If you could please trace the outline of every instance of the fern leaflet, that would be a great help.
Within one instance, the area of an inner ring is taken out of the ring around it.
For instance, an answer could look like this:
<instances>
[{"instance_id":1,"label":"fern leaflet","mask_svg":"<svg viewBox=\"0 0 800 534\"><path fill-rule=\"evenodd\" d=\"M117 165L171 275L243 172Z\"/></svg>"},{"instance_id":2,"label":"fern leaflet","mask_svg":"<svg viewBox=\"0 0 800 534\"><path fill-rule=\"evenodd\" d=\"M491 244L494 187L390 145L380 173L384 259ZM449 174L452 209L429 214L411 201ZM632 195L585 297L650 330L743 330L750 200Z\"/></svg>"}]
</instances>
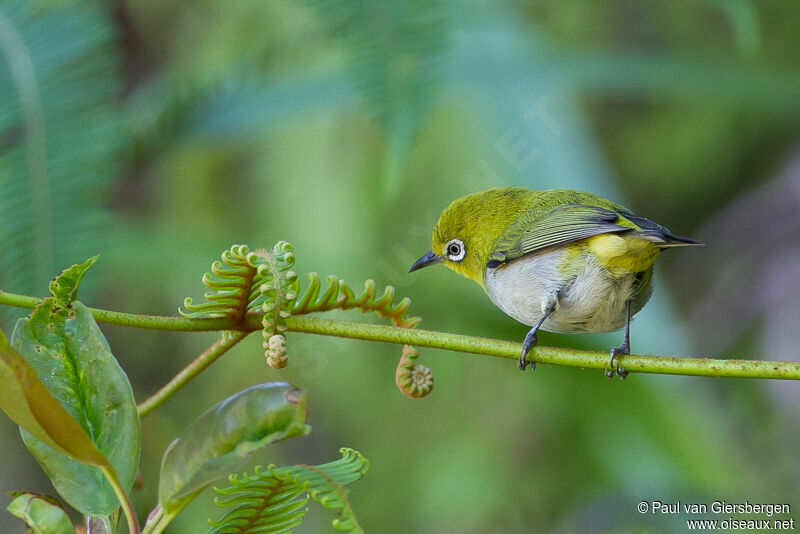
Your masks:
<instances>
[{"instance_id":1,"label":"fern leaflet","mask_svg":"<svg viewBox=\"0 0 800 534\"><path fill-rule=\"evenodd\" d=\"M294 263L294 256L291 245L285 242L278 242L272 252L261 249L252 252L246 245L234 245L222 254L221 259L214 262L211 267L211 273L207 273L202 277L203 284L210 290L204 294L206 302L195 304L191 298L187 297L184 302L185 311L179 308L179 313L188 318L229 316L236 322L241 322L248 311L260 309L271 316L270 325L278 330L285 330L285 318L296 293L297 274L290 270Z\"/></svg>"},{"instance_id":2,"label":"fern leaflet","mask_svg":"<svg viewBox=\"0 0 800 534\"><path fill-rule=\"evenodd\" d=\"M272 465L266 469L256 468L254 474L240 477L233 475L229 477L232 487L214 490L225 497L214 500L220 507L229 508L219 520L210 522L212 527L207 534L241 534L258 532L265 534L286 533L301 523L308 509L304 508L310 497L326 508L338 511L338 516L332 522L334 529L352 533L364 533L359 525L347 498L349 491L344 486L361 478L369 469L369 462L357 451L347 448L341 448L342 459L316 466L300 465L279 468Z\"/></svg>"},{"instance_id":3,"label":"fern leaflet","mask_svg":"<svg viewBox=\"0 0 800 534\"><path fill-rule=\"evenodd\" d=\"M395 289L391 286L386 286L382 295L376 298L376 288L374 280L366 280L363 291L358 297L345 281L333 275L329 275L326 279L328 286L325 292L320 296L321 281L318 274L314 272L308 274L309 286L293 307L292 314L296 315L340 309L344 310L357 309L365 313L372 311L376 313L381 317L389 317L395 326L407 328L413 328L422 320L418 317L407 318L407 315L411 302L407 297L394 305Z\"/></svg>"}]
</instances>

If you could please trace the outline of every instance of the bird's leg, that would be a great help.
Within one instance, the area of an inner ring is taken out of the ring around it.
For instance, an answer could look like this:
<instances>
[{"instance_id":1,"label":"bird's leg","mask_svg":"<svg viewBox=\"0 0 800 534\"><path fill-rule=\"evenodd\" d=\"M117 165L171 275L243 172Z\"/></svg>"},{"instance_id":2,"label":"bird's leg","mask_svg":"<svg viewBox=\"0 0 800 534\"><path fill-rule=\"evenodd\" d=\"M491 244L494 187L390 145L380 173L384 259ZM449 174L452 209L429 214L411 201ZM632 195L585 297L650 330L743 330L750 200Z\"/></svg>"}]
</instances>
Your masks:
<instances>
[{"instance_id":1,"label":"bird's leg","mask_svg":"<svg viewBox=\"0 0 800 534\"><path fill-rule=\"evenodd\" d=\"M523 349L518 364L520 370L525 371L528 364L530 364L531 371L535 370L535 362L528 362L526 359L527 355L531 348L535 346L538 342L537 333L538 330L550 314L554 311L556 304L556 299L554 298L535 325L533 327L527 334L523 343Z\"/></svg>"},{"instance_id":2,"label":"bird's leg","mask_svg":"<svg viewBox=\"0 0 800 534\"><path fill-rule=\"evenodd\" d=\"M628 374L629 373L619 366L619 356L630 354L630 339L629 335L631 315L630 314L630 300L626 304L626 319L624 337L622 344L618 347L613 347L610 352L609 369L605 369L605 376L608 378L613 378L615 372L621 379L625 379Z\"/></svg>"}]
</instances>

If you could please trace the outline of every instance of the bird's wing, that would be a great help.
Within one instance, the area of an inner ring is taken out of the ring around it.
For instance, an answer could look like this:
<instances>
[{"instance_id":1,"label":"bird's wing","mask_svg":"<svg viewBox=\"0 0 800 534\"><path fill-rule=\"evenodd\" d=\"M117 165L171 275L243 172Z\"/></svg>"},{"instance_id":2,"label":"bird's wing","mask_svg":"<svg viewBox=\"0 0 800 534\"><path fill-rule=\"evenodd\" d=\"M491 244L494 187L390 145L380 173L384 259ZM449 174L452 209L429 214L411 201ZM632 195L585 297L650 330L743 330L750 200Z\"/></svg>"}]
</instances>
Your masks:
<instances>
[{"instance_id":1,"label":"bird's wing","mask_svg":"<svg viewBox=\"0 0 800 534\"><path fill-rule=\"evenodd\" d=\"M602 234L628 232L636 230L627 220L627 225L616 224L622 221L619 213L602 207L578 204L564 204L543 212L527 212L513 222L499 240L488 258L487 267L494 267L522 256L548 248Z\"/></svg>"},{"instance_id":2,"label":"bird's wing","mask_svg":"<svg viewBox=\"0 0 800 534\"><path fill-rule=\"evenodd\" d=\"M704 244L691 239L673 234L665 227L651 220L636 214L626 209L620 209L619 214L639 228L635 235L652 241L661 248L667 248L683 246L702 245Z\"/></svg>"}]
</instances>

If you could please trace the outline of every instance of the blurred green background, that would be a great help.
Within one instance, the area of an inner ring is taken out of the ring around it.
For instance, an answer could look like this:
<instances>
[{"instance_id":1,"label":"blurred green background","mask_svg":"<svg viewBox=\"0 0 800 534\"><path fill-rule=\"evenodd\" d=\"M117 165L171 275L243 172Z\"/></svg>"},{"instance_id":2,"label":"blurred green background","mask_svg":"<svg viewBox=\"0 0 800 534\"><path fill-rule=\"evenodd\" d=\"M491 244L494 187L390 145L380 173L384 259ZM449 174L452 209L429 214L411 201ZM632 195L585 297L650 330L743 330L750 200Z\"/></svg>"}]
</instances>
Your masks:
<instances>
[{"instance_id":1,"label":"blurred green background","mask_svg":"<svg viewBox=\"0 0 800 534\"><path fill-rule=\"evenodd\" d=\"M396 287L428 329L520 340L528 330L495 308L477 286L440 267L408 276L407 266L427 249L438 212L457 196L496 185L593 190L708 246L666 253L659 263L656 294L631 327L634 353L798 360L800 305L800 3L780 0L630 1L553 0L485 2L358 0L185 1L0 0L0 289L42 295L59 269L101 252L82 290L82 300L95 306L140 313L173 314L186 296L201 296L200 275L233 242L268 247L281 238L295 245L298 272L334 273L357 287L367 277ZM334 459L340 446L354 446L372 461L368 477L351 487L354 509L368 532L461 533L583 532L684 532L686 516L653 517L636 512L639 500L786 502L800 511L799 388L795 383L631 375L626 382L605 380L601 372L540 366L534 374L517 372L515 361L423 349L420 358L437 376L433 395L418 401L401 396L393 382L400 347L290 333L291 366L279 372L266 367L257 335L247 340L143 422L142 486L132 496L142 517L156 501L158 464L164 449L192 419L226 396L258 382L287 380L308 390L312 435L269 447L252 464L320 463ZM157 333L102 326L140 401L152 393L214 340L214 334ZM0 488L53 491L9 420L0 417ZM212 503L208 492L175 521L169 532L202 532ZM621 335L571 336L541 334L540 343L607 350ZM300 532L329 532L330 514L314 507ZM2 328L8 333L20 311L3 310ZM2 532L24 532L6 515Z\"/></svg>"}]
</instances>

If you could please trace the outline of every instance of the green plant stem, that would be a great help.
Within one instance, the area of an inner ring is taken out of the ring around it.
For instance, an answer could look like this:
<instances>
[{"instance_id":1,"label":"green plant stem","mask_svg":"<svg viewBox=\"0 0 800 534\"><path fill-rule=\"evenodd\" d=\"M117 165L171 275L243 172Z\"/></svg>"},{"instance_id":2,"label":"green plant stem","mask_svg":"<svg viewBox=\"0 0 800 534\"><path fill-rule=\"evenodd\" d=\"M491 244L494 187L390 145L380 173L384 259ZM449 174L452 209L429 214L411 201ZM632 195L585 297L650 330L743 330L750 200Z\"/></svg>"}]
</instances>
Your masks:
<instances>
[{"instance_id":1,"label":"green plant stem","mask_svg":"<svg viewBox=\"0 0 800 534\"><path fill-rule=\"evenodd\" d=\"M130 534L139 534L140 532L137 518L131 502L128 496L122 487L116 473L112 467L108 466L99 466L108 481L116 494L121 504L122 509L128 524Z\"/></svg>"},{"instance_id":2,"label":"green plant stem","mask_svg":"<svg viewBox=\"0 0 800 534\"><path fill-rule=\"evenodd\" d=\"M85 516L86 531L91 533L108 534L113 534L116 530L111 520L110 516L89 516Z\"/></svg>"},{"instance_id":3,"label":"green plant stem","mask_svg":"<svg viewBox=\"0 0 800 534\"><path fill-rule=\"evenodd\" d=\"M517 359L521 350L521 343L417 329L407 329L389 326L313 317L294 316L287 319L288 330L331 336L410 345ZM627 355L619 359L621 366L632 372L721 377L788 379L800 380L800 362L693 358L639 355ZM97 321L106 323L140 328L181 331L236 330L247 332L261 329L261 314L250 313L243 324L234 324L229 318L198 319L130 314L90 308ZM588 351L554 347L536 346L529 355L529 360L541 363L583 368L608 369L609 356L607 352ZM37 298L0 292L0 303L33 309L41 300Z\"/></svg>"},{"instance_id":4,"label":"green plant stem","mask_svg":"<svg viewBox=\"0 0 800 534\"><path fill-rule=\"evenodd\" d=\"M143 418L165 402L190 381L250 333L249 331L238 331L216 341L158 391L147 399L138 405L139 416Z\"/></svg>"},{"instance_id":5,"label":"green plant stem","mask_svg":"<svg viewBox=\"0 0 800 534\"><path fill-rule=\"evenodd\" d=\"M159 505L155 514L151 514L146 523L143 529L141 534L153 534L156 528L164 516L164 510Z\"/></svg>"},{"instance_id":6,"label":"green plant stem","mask_svg":"<svg viewBox=\"0 0 800 534\"><path fill-rule=\"evenodd\" d=\"M409 329L320 318L305 318L295 317L287 320L288 329L292 331L366 340L405 344L513 359L519 359L522 343L418 329ZM619 358L620 364L626 371L643 373L723 377L786 379L800 380L800 362L729 359L689 358L665 356L655 356L630 354ZM555 347L537 346L528 354L528 359L541 363L583 368L609 369L609 353Z\"/></svg>"},{"instance_id":7,"label":"green plant stem","mask_svg":"<svg viewBox=\"0 0 800 534\"><path fill-rule=\"evenodd\" d=\"M179 513L183 510L184 506L183 506L169 514L165 514L155 526L151 534L161 534L164 530Z\"/></svg>"},{"instance_id":8,"label":"green plant stem","mask_svg":"<svg viewBox=\"0 0 800 534\"><path fill-rule=\"evenodd\" d=\"M88 308L97 321L103 323L129 327L153 330L180 331L216 331L241 329L241 326L236 326L228 317L191 319L177 316L160 316L124 313L96 308ZM34 309L43 299L0 291L0 304L17 307ZM261 329L261 325L251 330Z\"/></svg>"},{"instance_id":9,"label":"green plant stem","mask_svg":"<svg viewBox=\"0 0 800 534\"><path fill-rule=\"evenodd\" d=\"M161 534L166 527L177 515L183 508L183 507L167 515L161 508L157 513L147 524L141 534Z\"/></svg>"}]
</instances>

